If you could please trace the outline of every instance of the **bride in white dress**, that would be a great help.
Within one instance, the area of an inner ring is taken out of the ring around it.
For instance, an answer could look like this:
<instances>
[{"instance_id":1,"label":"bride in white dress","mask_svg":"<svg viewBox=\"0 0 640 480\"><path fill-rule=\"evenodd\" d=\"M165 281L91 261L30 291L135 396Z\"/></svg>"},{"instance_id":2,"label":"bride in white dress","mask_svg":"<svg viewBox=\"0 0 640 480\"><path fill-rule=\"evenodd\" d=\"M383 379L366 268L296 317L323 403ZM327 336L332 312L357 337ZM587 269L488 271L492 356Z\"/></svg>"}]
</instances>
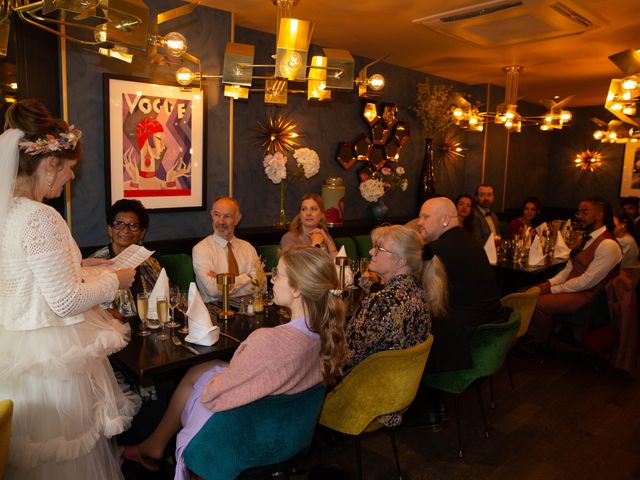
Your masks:
<instances>
[{"instance_id":1,"label":"bride in white dress","mask_svg":"<svg viewBox=\"0 0 640 480\"><path fill-rule=\"evenodd\" d=\"M6 479L27 480L51 479L106 480L122 478L114 441L109 439L127 428L140 405L137 397L120 389L107 358L109 354L125 347L130 333L128 325L123 325L99 308L100 303L112 300L119 288L128 288L133 282L135 270L131 269L108 272L95 258L83 265L80 252L65 222L56 210L42 203L43 199L59 197L66 183L74 178L73 168L81 156L80 132L62 121L53 119L44 106L35 100L24 100L12 105L6 114L6 130L0 137L0 312L0 396L14 401L13 423Z\"/></svg>"}]
</instances>

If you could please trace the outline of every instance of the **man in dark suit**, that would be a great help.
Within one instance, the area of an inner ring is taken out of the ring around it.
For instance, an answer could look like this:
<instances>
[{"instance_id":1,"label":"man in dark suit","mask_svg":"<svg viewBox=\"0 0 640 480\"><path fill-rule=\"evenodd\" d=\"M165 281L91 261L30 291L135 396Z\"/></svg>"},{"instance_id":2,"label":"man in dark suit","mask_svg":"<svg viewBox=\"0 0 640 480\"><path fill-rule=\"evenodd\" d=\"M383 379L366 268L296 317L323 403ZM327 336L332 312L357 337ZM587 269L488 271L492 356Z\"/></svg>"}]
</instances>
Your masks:
<instances>
[{"instance_id":1,"label":"man in dark suit","mask_svg":"<svg viewBox=\"0 0 640 480\"><path fill-rule=\"evenodd\" d=\"M476 205L473 214L473 236L483 247L492 232L497 237L501 237L499 221L497 215L491 211L491 207L495 199L493 187L485 184L481 184L476 189L475 195Z\"/></svg>"}]
</instances>

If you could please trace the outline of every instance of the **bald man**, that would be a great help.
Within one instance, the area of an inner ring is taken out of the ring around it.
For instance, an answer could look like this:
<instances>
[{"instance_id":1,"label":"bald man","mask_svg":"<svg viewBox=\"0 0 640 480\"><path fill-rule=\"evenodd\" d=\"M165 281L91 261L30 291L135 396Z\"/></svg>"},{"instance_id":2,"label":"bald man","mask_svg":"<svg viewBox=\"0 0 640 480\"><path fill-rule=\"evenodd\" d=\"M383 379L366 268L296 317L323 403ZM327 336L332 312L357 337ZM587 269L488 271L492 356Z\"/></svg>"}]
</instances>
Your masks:
<instances>
[{"instance_id":1,"label":"bald man","mask_svg":"<svg viewBox=\"0 0 640 480\"><path fill-rule=\"evenodd\" d=\"M255 269L258 256L254 247L249 243L234 236L235 229L242 217L238 203L235 199L228 197L220 197L213 203L211 211L212 224L214 233L195 245L192 251L193 265L196 277L196 281L205 303L221 299L221 293L218 289L216 277L218 273L228 273L237 267L234 287L231 291L231 296L236 297L252 293L250 280L255 276ZM237 265L230 268L229 261L230 257L229 250L230 248Z\"/></svg>"},{"instance_id":2,"label":"bald man","mask_svg":"<svg viewBox=\"0 0 640 480\"><path fill-rule=\"evenodd\" d=\"M449 301L449 315L445 322L433 322L434 337L439 339L437 330L447 328L446 332L440 332L440 348L434 347L442 352L432 350L427 370L433 372L469 368L471 364L468 337L475 327L481 324L500 322L504 321L499 293L494 273L482 246L476 241L458 224L457 211L453 202L446 197L436 197L426 201L421 208L418 223L418 229L422 238L445 266L448 277ZM443 336L448 336L448 341L444 340Z\"/></svg>"}]
</instances>

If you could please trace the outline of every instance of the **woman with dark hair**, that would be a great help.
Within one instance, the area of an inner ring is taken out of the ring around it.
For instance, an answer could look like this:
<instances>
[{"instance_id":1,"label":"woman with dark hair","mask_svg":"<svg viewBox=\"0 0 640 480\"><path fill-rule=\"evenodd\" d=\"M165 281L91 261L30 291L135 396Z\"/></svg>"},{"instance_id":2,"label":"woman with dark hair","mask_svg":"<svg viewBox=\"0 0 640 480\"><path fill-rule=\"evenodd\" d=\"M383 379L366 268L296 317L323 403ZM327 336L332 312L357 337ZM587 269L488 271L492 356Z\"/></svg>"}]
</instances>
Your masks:
<instances>
[{"instance_id":1,"label":"woman with dark hair","mask_svg":"<svg viewBox=\"0 0 640 480\"><path fill-rule=\"evenodd\" d=\"M292 321L274 328L258 328L238 347L229 364L218 361L207 362L191 368L179 384L162 419L152 434L139 445L124 447L123 458L138 462L151 471L159 468L154 461L162 458L167 444L176 433L176 479L188 479L188 474L181 455L191 439L215 412L227 410L248 404L269 395L290 394L298 393L322 382L326 385L332 384L341 372L344 359L344 304L337 290L338 280L332 257L320 249L307 246L293 246L283 252L273 275L274 300L276 304L290 308Z\"/></svg>"},{"instance_id":2,"label":"woman with dark hair","mask_svg":"<svg viewBox=\"0 0 640 480\"><path fill-rule=\"evenodd\" d=\"M527 197L522 204L522 216L513 220L510 224L508 230L509 238L513 239L515 235L522 235L527 227L534 228L539 224L538 220L541 210L541 201L536 197Z\"/></svg>"},{"instance_id":3,"label":"woman with dark hair","mask_svg":"<svg viewBox=\"0 0 640 480\"><path fill-rule=\"evenodd\" d=\"M455 201L456 209L458 213L458 224L466 230L469 234L473 234L473 196L466 194L462 194L457 197Z\"/></svg>"},{"instance_id":4,"label":"woman with dark hair","mask_svg":"<svg viewBox=\"0 0 640 480\"><path fill-rule=\"evenodd\" d=\"M639 251L635 227L631 219L626 215L624 211L617 213L613 218L615 226L614 234L621 247L623 256L621 266L623 268L636 265L639 263Z\"/></svg>"},{"instance_id":5,"label":"woman with dark hair","mask_svg":"<svg viewBox=\"0 0 640 480\"><path fill-rule=\"evenodd\" d=\"M346 327L347 346L347 360L344 371L345 375L361 362L374 353L385 350L410 348L425 341L430 332L432 315L442 315L446 309L447 287L447 278L444 268L437 257L432 257L423 262L423 251L424 243L416 231L404 226L395 225L375 228L372 232L373 247L370 251L371 259L368 269L382 279L384 287L367 296ZM396 413L379 418L380 422L388 426L398 426L401 422L401 414Z\"/></svg>"},{"instance_id":6,"label":"woman with dark hair","mask_svg":"<svg viewBox=\"0 0 640 480\"><path fill-rule=\"evenodd\" d=\"M324 216L324 205L321 197L316 194L305 194L300 201L299 212L293 219L290 227L290 231L283 236L280 243L282 249L284 250L290 246L296 244L313 245L321 248L335 257L337 250L334 242L327 230L326 220Z\"/></svg>"},{"instance_id":7,"label":"woman with dark hair","mask_svg":"<svg viewBox=\"0 0 640 480\"><path fill-rule=\"evenodd\" d=\"M109 439L127 429L138 407L138 398L121 392L108 360L108 355L126 346L130 330L98 307L98 303L112 300L119 288L129 288L134 278L134 269L114 271L103 266L104 260L93 259L83 260L64 219L42 200L59 197L66 183L74 179L73 169L82 156L81 133L61 120L54 119L42 104L34 100L22 100L10 106L6 114L6 130L0 137L0 293L0 352L0 398L10 398L15 403L6 479L65 479L109 480L122 478L114 442Z\"/></svg>"},{"instance_id":8,"label":"woman with dark hair","mask_svg":"<svg viewBox=\"0 0 640 480\"><path fill-rule=\"evenodd\" d=\"M110 244L93 253L90 257L109 259L114 258L132 244L141 244L147 231L149 223L149 215L140 200L122 199L115 202L109 209L107 213L107 231L111 240ZM131 294L118 299L117 306L110 303L102 306L106 308L114 308L125 316L132 316L136 314L134 306L137 293L150 293L161 271L161 267L155 258L150 257L136 268L136 274L133 284L130 289Z\"/></svg>"}]
</instances>

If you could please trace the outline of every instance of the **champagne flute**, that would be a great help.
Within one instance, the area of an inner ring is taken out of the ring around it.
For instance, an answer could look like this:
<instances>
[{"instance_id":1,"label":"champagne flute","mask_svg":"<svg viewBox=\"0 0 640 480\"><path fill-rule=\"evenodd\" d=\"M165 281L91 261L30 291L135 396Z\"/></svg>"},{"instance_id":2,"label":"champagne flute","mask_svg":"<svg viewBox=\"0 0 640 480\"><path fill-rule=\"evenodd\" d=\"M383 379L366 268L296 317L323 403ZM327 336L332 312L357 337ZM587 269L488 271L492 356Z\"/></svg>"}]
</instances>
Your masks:
<instances>
[{"instance_id":1,"label":"champagne flute","mask_svg":"<svg viewBox=\"0 0 640 480\"><path fill-rule=\"evenodd\" d=\"M161 333L157 338L164 341L169 338L165 331L165 324L167 323L169 314L169 304L167 300L166 296L157 296L157 312L159 321L161 325Z\"/></svg>"},{"instance_id":2,"label":"champagne flute","mask_svg":"<svg viewBox=\"0 0 640 480\"><path fill-rule=\"evenodd\" d=\"M137 296L137 307L138 315L141 321L140 328L138 335L141 336L146 336L150 334L150 332L147 327L148 296L146 293L138 293Z\"/></svg>"},{"instance_id":3,"label":"champagne flute","mask_svg":"<svg viewBox=\"0 0 640 480\"><path fill-rule=\"evenodd\" d=\"M177 308L182 313L184 322L182 327L178 329L178 332L184 334L189 334L187 313L188 307L188 295L187 291L180 291L180 297L179 302Z\"/></svg>"},{"instance_id":4,"label":"champagne flute","mask_svg":"<svg viewBox=\"0 0 640 480\"><path fill-rule=\"evenodd\" d=\"M350 259L350 267L352 275L352 281L351 286L355 286L357 285L356 281L356 277L359 271L359 268L360 264L358 258L354 258Z\"/></svg>"},{"instance_id":5,"label":"champagne flute","mask_svg":"<svg viewBox=\"0 0 640 480\"><path fill-rule=\"evenodd\" d=\"M171 319L166 325L171 328L175 328L181 325L175 321L175 309L180 301L180 291L179 287L175 285L170 285L169 298L171 313Z\"/></svg>"},{"instance_id":6,"label":"champagne flute","mask_svg":"<svg viewBox=\"0 0 640 480\"><path fill-rule=\"evenodd\" d=\"M367 272L369 267L370 259L371 258L364 258L360 258L359 263L360 271L361 275Z\"/></svg>"}]
</instances>

